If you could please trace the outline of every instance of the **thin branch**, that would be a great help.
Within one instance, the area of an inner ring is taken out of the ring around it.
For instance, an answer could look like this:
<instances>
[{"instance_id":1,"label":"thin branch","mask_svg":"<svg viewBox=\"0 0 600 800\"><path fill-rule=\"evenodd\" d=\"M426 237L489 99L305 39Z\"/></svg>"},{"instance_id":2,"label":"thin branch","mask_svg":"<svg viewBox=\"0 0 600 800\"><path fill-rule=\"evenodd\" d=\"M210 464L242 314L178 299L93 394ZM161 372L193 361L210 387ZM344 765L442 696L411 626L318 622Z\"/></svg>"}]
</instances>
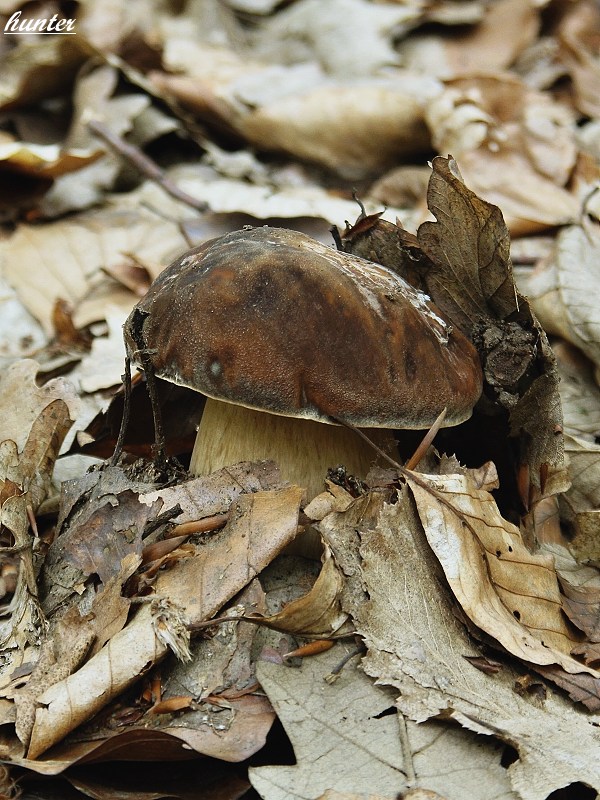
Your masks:
<instances>
[{"instance_id":1,"label":"thin branch","mask_svg":"<svg viewBox=\"0 0 600 800\"><path fill-rule=\"evenodd\" d=\"M124 383L124 402L122 419L114 452L110 462L110 466L116 466L122 453L126 434L129 422L131 397L131 361L128 355L125 359L125 371L122 379Z\"/></svg>"},{"instance_id":2,"label":"thin branch","mask_svg":"<svg viewBox=\"0 0 600 800\"><path fill-rule=\"evenodd\" d=\"M418 465L426 453L438 432L446 416L447 410L448 409L444 408L420 443L411 457L406 463L405 468L413 471Z\"/></svg>"},{"instance_id":3,"label":"thin branch","mask_svg":"<svg viewBox=\"0 0 600 800\"><path fill-rule=\"evenodd\" d=\"M112 150L132 164L140 173L156 183L165 191L174 198L182 202L201 213L207 212L208 204L191 196L179 188L176 184L171 181L160 167L137 147L129 143L111 131L107 126L97 119L91 119L88 123L89 130L105 142Z\"/></svg>"}]
</instances>

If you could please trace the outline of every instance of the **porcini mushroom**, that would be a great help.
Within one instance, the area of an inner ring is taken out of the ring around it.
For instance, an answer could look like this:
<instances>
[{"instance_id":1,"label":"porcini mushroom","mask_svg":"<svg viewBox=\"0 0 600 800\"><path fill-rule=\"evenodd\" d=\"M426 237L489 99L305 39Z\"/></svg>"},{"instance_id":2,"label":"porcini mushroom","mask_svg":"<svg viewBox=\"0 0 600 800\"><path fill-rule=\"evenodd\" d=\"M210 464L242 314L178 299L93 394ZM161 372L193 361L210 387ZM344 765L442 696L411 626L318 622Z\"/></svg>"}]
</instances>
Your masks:
<instances>
[{"instance_id":1,"label":"porcini mushroom","mask_svg":"<svg viewBox=\"0 0 600 800\"><path fill-rule=\"evenodd\" d=\"M467 420L481 393L482 377L478 354L465 336L442 317L429 298L383 266L337 251L299 232L265 226L231 233L188 251L160 274L124 325L128 352L134 356L143 348L157 376L200 392L208 397L192 456L191 471L200 475L239 461L272 458L279 463L284 477L308 488L308 498L321 491L327 467L343 463L349 471L363 478L375 453L352 431L335 423L342 422L369 429L427 429L446 407L445 427Z\"/></svg>"}]
</instances>

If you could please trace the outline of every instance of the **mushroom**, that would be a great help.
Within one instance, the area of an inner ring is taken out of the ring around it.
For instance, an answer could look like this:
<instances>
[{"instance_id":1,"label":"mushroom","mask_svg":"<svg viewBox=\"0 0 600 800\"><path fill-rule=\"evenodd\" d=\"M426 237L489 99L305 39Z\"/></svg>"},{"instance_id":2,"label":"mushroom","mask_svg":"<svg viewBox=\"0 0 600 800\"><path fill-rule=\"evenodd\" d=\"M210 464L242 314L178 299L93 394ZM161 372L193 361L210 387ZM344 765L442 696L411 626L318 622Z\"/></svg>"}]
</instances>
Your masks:
<instances>
[{"instance_id":1,"label":"mushroom","mask_svg":"<svg viewBox=\"0 0 600 800\"><path fill-rule=\"evenodd\" d=\"M272 458L279 463L284 477L307 488L309 498L321 491L327 468L343 462L349 472L364 477L376 454L355 432L338 423L371 429L427 429L446 408L445 427L466 421L481 393L482 377L478 354L466 337L445 320L427 296L383 266L335 250L299 232L267 226L234 232L191 249L161 273L125 323L127 351L139 363L142 349L158 377L203 393L208 398L199 428L189 471L202 475L238 461ZM379 444L390 442L390 435L375 437Z\"/></svg>"}]
</instances>

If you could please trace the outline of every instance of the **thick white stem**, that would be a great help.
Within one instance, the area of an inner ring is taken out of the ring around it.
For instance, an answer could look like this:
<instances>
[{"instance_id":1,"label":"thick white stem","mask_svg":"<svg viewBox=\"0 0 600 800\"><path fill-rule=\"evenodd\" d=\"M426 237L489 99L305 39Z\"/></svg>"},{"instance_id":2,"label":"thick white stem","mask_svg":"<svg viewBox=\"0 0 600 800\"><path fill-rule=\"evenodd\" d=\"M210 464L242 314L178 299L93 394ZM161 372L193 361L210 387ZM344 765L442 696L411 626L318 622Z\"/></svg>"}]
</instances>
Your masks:
<instances>
[{"instance_id":1,"label":"thick white stem","mask_svg":"<svg viewBox=\"0 0 600 800\"><path fill-rule=\"evenodd\" d=\"M307 489L307 500L324 490L324 482L328 468L343 464L348 473L364 479L369 469L379 459L374 450L355 433L345 427L274 415L215 400L208 398L193 449L190 471L196 475L203 475L239 462L272 459L279 464L283 478ZM395 442L391 433L376 429L365 429L366 434L379 446L393 457L397 457Z\"/></svg>"}]
</instances>

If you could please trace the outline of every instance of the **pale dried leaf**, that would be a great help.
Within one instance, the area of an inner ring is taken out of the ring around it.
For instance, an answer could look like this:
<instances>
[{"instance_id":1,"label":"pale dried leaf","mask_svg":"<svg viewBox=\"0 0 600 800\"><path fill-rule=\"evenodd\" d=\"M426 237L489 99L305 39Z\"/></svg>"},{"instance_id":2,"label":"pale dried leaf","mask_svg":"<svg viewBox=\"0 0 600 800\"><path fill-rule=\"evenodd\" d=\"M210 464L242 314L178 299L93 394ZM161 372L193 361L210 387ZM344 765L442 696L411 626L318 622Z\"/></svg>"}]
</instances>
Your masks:
<instances>
[{"instance_id":1,"label":"pale dried leaf","mask_svg":"<svg viewBox=\"0 0 600 800\"><path fill-rule=\"evenodd\" d=\"M39 325L27 311L17 297L13 290L0 272L0 365L3 370L13 362L20 359L30 357L33 352L45 344L46 339Z\"/></svg>"},{"instance_id":2,"label":"pale dried leaf","mask_svg":"<svg viewBox=\"0 0 600 800\"><path fill-rule=\"evenodd\" d=\"M399 37L418 21L421 9L413 5L378 5L362 0L331 0L325 6L318 0L301 0L272 17L259 30L253 42L253 52L257 57L271 62L290 63L317 61L327 73L345 79L351 76L364 76L375 74L383 67L398 64L398 55L392 46L394 37Z\"/></svg>"},{"instance_id":3,"label":"pale dried leaf","mask_svg":"<svg viewBox=\"0 0 600 800\"><path fill-rule=\"evenodd\" d=\"M40 322L47 333L52 334L52 310L57 299L66 300L75 308L91 291L108 282L102 271L123 261L129 263L133 255L138 263L160 264L164 266L178 252L185 249L185 243L176 224L160 219L145 210L109 210L80 216L75 220L64 220L39 226L22 224L2 248L5 275L26 307ZM137 298L131 293L131 306Z\"/></svg>"},{"instance_id":4,"label":"pale dried leaf","mask_svg":"<svg viewBox=\"0 0 600 800\"><path fill-rule=\"evenodd\" d=\"M542 554L532 555L523 544L519 530L501 517L493 498L488 492L476 488L469 475L428 476L415 474L415 479L408 479L427 538L443 569L451 589L466 614L480 628L500 642L504 648L519 658L540 665L559 664L569 673L585 672L586 668L569 655L578 642L572 638L562 615L558 582L551 557Z\"/></svg>"},{"instance_id":5,"label":"pale dried leaf","mask_svg":"<svg viewBox=\"0 0 600 800\"><path fill-rule=\"evenodd\" d=\"M579 216L579 204L576 198L566 190L534 169L528 156L501 147L497 152L482 148L477 150L463 153L459 160L462 173L468 185L484 199L499 206L505 217L512 236L526 235L573 222Z\"/></svg>"},{"instance_id":6,"label":"pale dried leaf","mask_svg":"<svg viewBox=\"0 0 600 800\"><path fill-rule=\"evenodd\" d=\"M125 352L122 326L128 314L123 315L118 307L107 305L106 310L106 320L108 327L108 335L104 337L98 337L93 340L91 351L82 359L80 371L78 373L82 392L91 393L121 384L124 370Z\"/></svg>"},{"instance_id":7,"label":"pale dried leaf","mask_svg":"<svg viewBox=\"0 0 600 800\"><path fill-rule=\"evenodd\" d=\"M180 187L199 200L206 202L214 213L220 214L238 212L248 214L257 220L302 218L309 217L326 219L330 224L343 226L345 220L355 218L357 207L355 203L340 197L314 184L291 185L283 183L279 186L255 184L251 182L224 178L215 174L214 170L200 171L196 168L179 167L169 173ZM154 205L157 201L156 187L148 185L142 190L141 200L147 199ZM394 219L401 212L396 207L387 208L385 218ZM369 211L381 211L380 204L368 200L366 206Z\"/></svg>"},{"instance_id":8,"label":"pale dried leaf","mask_svg":"<svg viewBox=\"0 0 600 800\"><path fill-rule=\"evenodd\" d=\"M567 324L560 327L562 335L582 350L596 365L600 367L600 316L595 298L600 288L600 235L593 227L571 226L558 233L555 248L554 268L548 279L557 281L550 296L544 305L544 309L548 308L548 300L552 303L551 307L555 315ZM528 287L535 292L537 283L532 279ZM535 308L538 301L534 298L533 303Z\"/></svg>"},{"instance_id":9,"label":"pale dried leaf","mask_svg":"<svg viewBox=\"0 0 600 800\"><path fill-rule=\"evenodd\" d=\"M296 766L277 766L254 768L250 774L253 787L267 800L306 800L310 798L348 796L370 797L374 794L392 800L415 784L425 790L442 793L445 800L461 800L465 797L476 797L481 800L515 800L499 760L501 749L497 743L481 746L474 735L443 724L431 723L416 725L399 716L383 713L394 701L388 690L373 685L354 662L348 663L335 683L324 680L348 650L338 645L326 654L304 660L300 669L292 670L282 665L259 663L258 676L292 741L297 762ZM455 773L448 764L461 764L460 769ZM407 774L415 775L412 784L407 781Z\"/></svg>"},{"instance_id":10,"label":"pale dried leaf","mask_svg":"<svg viewBox=\"0 0 600 800\"><path fill-rule=\"evenodd\" d=\"M367 645L368 654L364 663L367 673L401 691L396 705L412 719L422 721L442 714L479 733L498 736L516 748L520 757L506 770L514 791L523 800L545 800L553 790L580 781L600 790L600 770L595 756L600 740L594 718L572 707L563 697L550 692L542 706L529 696L516 694L513 684L520 674L507 665L492 677L473 667L463 656L480 654L453 613L450 601L437 575L439 567L423 535L422 528L405 489L395 505L387 505L383 497L372 495L360 498L345 514L331 514L318 525L323 536L329 541L349 580L344 606L350 612Z\"/></svg>"},{"instance_id":11,"label":"pale dried leaf","mask_svg":"<svg viewBox=\"0 0 600 800\"><path fill-rule=\"evenodd\" d=\"M425 71L443 78L450 78L455 76L502 69L511 65L525 48L535 39L539 25L539 12L534 2L518 0L501 0L485 6L484 19L465 34L448 37L429 35L416 35L405 40L399 48L403 64L417 71Z\"/></svg>"},{"instance_id":12,"label":"pale dried leaf","mask_svg":"<svg viewBox=\"0 0 600 800\"><path fill-rule=\"evenodd\" d=\"M167 598L191 623L203 621L214 615L222 605L252 580L296 535L300 500L304 491L296 486L280 490L244 495L235 504L231 520L225 528L197 547L194 556L176 562L170 569L160 574L154 586L157 596ZM150 604L145 604L127 626L110 640L106 646L74 674L49 689L40 697L31 739L29 758L36 758L70 731L88 719L135 681L152 664L164 658L168 649L156 636Z\"/></svg>"},{"instance_id":13,"label":"pale dried leaf","mask_svg":"<svg viewBox=\"0 0 600 800\"><path fill-rule=\"evenodd\" d=\"M43 410L56 400L61 400L67 405L69 414L73 420L77 417L79 403L72 385L64 378L57 378L49 381L39 388L36 383L38 364L32 360L21 360L10 366L0 377L0 407L2 411L0 418L0 441L11 440L15 442L18 451L22 452L31 430L33 424Z\"/></svg>"}]
</instances>

